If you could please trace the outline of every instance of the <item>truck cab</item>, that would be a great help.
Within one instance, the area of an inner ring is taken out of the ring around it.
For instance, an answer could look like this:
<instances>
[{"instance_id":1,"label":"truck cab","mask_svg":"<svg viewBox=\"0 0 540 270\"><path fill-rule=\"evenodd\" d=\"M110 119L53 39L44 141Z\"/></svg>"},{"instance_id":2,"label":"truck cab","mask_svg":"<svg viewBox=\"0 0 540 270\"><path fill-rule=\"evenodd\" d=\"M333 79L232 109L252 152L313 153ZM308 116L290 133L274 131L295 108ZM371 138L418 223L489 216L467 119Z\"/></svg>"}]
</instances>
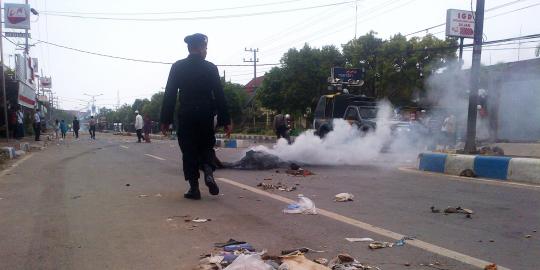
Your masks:
<instances>
[{"instance_id":1,"label":"truck cab","mask_svg":"<svg viewBox=\"0 0 540 270\"><path fill-rule=\"evenodd\" d=\"M351 121L357 121L357 125L362 128L366 128L368 124L367 120L371 118L371 122L375 123L376 111L377 106L375 98L369 97L362 95L356 95L344 93L338 93L334 94L321 96L314 112L313 128L318 136L323 137L333 129L332 122L335 119L343 119L347 117L346 114L347 112ZM374 124L370 127L374 128Z\"/></svg>"}]
</instances>

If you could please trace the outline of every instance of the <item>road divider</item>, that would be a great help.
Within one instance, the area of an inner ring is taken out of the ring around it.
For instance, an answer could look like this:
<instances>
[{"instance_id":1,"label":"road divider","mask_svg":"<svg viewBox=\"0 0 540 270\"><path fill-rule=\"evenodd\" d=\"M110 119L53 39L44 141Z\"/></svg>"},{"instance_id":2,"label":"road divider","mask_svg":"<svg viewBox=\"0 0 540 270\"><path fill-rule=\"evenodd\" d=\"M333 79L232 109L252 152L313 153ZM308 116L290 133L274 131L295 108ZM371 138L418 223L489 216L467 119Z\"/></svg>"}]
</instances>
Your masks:
<instances>
[{"instance_id":1,"label":"road divider","mask_svg":"<svg viewBox=\"0 0 540 270\"><path fill-rule=\"evenodd\" d=\"M250 147L250 141L246 140L230 139L216 139L216 145L217 147L230 148L246 148Z\"/></svg>"},{"instance_id":2,"label":"road divider","mask_svg":"<svg viewBox=\"0 0 540 270\"><path fill-rule=\"evenodd\" d=\"M482 177L483 178L501 180L510 180L524 182L534 184L540 184L540 159L528 158L517 158L505 156L491 156L469 155L434 153L420 153L419 158L418 169L422 171L426 171L450 174L450 175Z\"/></svg>"}]
</instances>

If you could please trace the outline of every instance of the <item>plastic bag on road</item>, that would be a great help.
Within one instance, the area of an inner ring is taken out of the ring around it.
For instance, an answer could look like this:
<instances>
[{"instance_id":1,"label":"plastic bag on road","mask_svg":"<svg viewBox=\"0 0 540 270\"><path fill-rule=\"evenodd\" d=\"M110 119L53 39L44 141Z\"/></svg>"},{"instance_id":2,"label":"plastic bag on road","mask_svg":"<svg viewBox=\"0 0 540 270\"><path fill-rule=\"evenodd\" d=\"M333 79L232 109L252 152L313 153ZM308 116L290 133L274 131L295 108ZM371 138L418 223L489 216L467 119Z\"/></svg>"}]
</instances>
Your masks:
<instances>
[{"instance_id":1,"label":"plastic bag on road","mask_svg":"<svg viewBox=\"0 0 540 270\"><path fill-rule=\"evenodd\" d=\"M311 200L301 194L299 195L298 196L298 200L296 203L288 205L286 209L283 210L284 213L293 214L317 214L317 211L315 205L312 200Z\"/></svg>"},{"instance_id":2,"label":"plastic bag on road","mask_svg":"<svg viewBox=\"0 0 540 270\"><path fill-rule=\"evenodd\" d=\"M238 256L238 258L233 261L233 263L223 269L226 270L272 270L272 267L264 262L261 258L259 254L255 254L247 255L242 254Z\"/></svg>"},{"instance_id":3,"label":"plastic bag on road","mask_svg":"<svg viewBox=\"0 0 540 270\"><path fill-rule=\"evenodd\" d=\"M340 193L335 195L335 199L334 200L338 202L342 202L353 201L354 195L353 195L349 193Z\"/></svg>"}]
</instances>

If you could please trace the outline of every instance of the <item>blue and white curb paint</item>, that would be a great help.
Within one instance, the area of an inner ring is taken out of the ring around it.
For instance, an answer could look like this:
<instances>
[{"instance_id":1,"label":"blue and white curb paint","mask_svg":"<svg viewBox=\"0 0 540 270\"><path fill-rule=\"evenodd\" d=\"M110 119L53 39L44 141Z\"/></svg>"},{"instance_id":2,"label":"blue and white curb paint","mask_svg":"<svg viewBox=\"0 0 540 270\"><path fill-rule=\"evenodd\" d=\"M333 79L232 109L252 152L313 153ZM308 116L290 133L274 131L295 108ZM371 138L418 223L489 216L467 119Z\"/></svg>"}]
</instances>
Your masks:
<instances>
[{"instance_id":1,"label":"blue and white curb paint","mask_svg":"<svg viewBox=\"0 0 540 270\"><path fill-rule=\"evenodd\" d=\"M472 170L477 177L501 180L512 180L536 184L540 184L540 159L528 158L518 158L503 156L458 155L456 154L430 153L421 153L419 156L419 163L418 170L442 173L453 175L459 175L465 170Z\"/></svg>"}]
</instances>

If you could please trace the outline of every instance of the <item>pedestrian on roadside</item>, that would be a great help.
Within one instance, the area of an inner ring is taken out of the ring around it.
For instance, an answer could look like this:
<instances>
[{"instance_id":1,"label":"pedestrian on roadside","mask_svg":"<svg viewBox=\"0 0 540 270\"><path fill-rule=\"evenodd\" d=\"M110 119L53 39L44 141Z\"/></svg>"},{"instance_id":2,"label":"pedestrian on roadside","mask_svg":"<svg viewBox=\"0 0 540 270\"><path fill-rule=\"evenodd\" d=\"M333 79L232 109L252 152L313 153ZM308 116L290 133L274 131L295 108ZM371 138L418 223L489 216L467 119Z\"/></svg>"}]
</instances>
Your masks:
<instances>
[{"instance_id":1,"label":"pedestrian on roadside","mask_svg":"<svg viewBox=\"0 0 540 270\"><path fill-rule=\"evenodd\" d=\"M17 123L15 137L17 140L23 137L24 137L24 114L22 111L20 106L17 106Z\"/></svg>"},{"instance_id":2,"label":"pedestrian on roadside","mask_svg":"<svg viewBox=\"0 0 540 270\"><path fill-rule=\"evenodd\" d=\"M74 119L72 124L75 137L75 139L78 139L79 137L80 122L79 121L75 115L74 118Z\"/></svg>"},{"instance_id":3,"label":"pedestrian on roadside","mask_svg":"<svg viewBox=\"0 0 540 270\"><path fill-rule=\"evenodd\" d=\"M34 114L33 127L35 135L35 141L40 141L41 129L41 123L40 110L41 109L37 108Z\"/></svg>"},{"instance_id":4,"label":"pedestrian on roadside","mask_svg":"<svg viewBox=\"0 0 540 270\"><path fill-rule=\"evenodd\" d=\"M189 53L188 57L173 64L169 74L162 106L160 123L162 132L166 133L170 124L173 123L178 94L181 105L177 115L178 119L177 135L180 148L182 152L184 179L189 182L190 188L183 196L188 199L197 200L201 198L198 180L200 176L199 167L203 170L205 183L208 187L211 195L219 195L219 188L214 179L213 172L216 168L213 164L213 148L215 144L214 115L217 110L217 126L224 126L226 134L230 135L231 127L229 115L221 81L217 67L212 63L205 60L207 53L207 36L200 34L194 34L184 38L188 46Z\"/></svg>"},{"instance_id":5,"label":"pedestrian on roadside","mask_svg":"<svg viewBox=\"0 0 540 270\"><path fill-rule=\"evenodd\" d=\"M137 143L141 143L141 139L145 139L144 138L142 134L143 125L144 125L142 116L140 115L138 110L136 110L135 113L136 114L135 121L135 126L137 137Z\"/></svg>"},{"instance_id":6,"label":"pedestrian on roadside","mask_svg":"<svg viewBox=\"0 0 540 270\"><path fill-rule=\"evenodd\" d=\"M96 125L96 121L92 115L89 121L89 131L91 139L95 140Z\"/></svg>"},{"instance_id":7,"label":"pedestrian on roadside","mask_svg":"<svg viewBox=\"0 0 540 270\"><path fill-rule=\"evenodd\" d=\"M55 140L58 140L59 138L59 133L60 127L59 120L57 119L55 119L55 121L53 125L53 129L55 134Z\"/></svg>"},{"instance_id":8,"label":"pedestrian on roadside","mask_svg":"<svg viewBox=\"0 0 540 270\"><path fill-rule=\"evenodd\" d=\"M150 143L150 137L152 126L152 122L148 114L145 114L144 119L144 124L143 129L144 135L144 139L146 143Z\"/></svg>"},{"instance_id":9,"label":"pedestrian on roadside","mask_svg":"<svg viewBox=\"0 0 540 270\"><path fill-rule=\"evenodd\" d=\"M12 137L12 138L16 138L17 126L17 109L13 108L10 108L9 113L9 119L8 126L10 134L8 135Z\"/></svg>"},{"instance_id":10,"label":"pedestrian on roadside","mask_svg":"<svg viewBox=\"0 0 540 270\"><path fill-rule=\"evenodd\" d=\"M289 133L290 125L289 127L290 115L288 114L284 115L280 113L274 117L274 121L273 123L274 129L277 139L283 138L286 139L289 144L290 144L290 137Z\"/></svg>"},{"instance_id":11,"label":"pedestrian on roadside","mask_svg":"<svg viewBox=\"0 0 540 270\"><path fill-rule=\"evenodd\" d=\"M60 123L60 124L59 128L61 133L62 139L66 140L64 139L66 139L67 128L68 130L66 122L62 119Z\"/></svg>"},{"instance_id":12,"label":"pedestrian on roadside","mask_svg":"<svg viewBox=\"0 0 540 270\"><path fill-rule=\"evenodd\" d=\"M443 141L444 139L443 148L445 150L454 147L456 143L456 120L454 115L452 114L451 114L447 117L446 117L441 128L441 131L443 135Z\"/></svg>"}]
</instances>

